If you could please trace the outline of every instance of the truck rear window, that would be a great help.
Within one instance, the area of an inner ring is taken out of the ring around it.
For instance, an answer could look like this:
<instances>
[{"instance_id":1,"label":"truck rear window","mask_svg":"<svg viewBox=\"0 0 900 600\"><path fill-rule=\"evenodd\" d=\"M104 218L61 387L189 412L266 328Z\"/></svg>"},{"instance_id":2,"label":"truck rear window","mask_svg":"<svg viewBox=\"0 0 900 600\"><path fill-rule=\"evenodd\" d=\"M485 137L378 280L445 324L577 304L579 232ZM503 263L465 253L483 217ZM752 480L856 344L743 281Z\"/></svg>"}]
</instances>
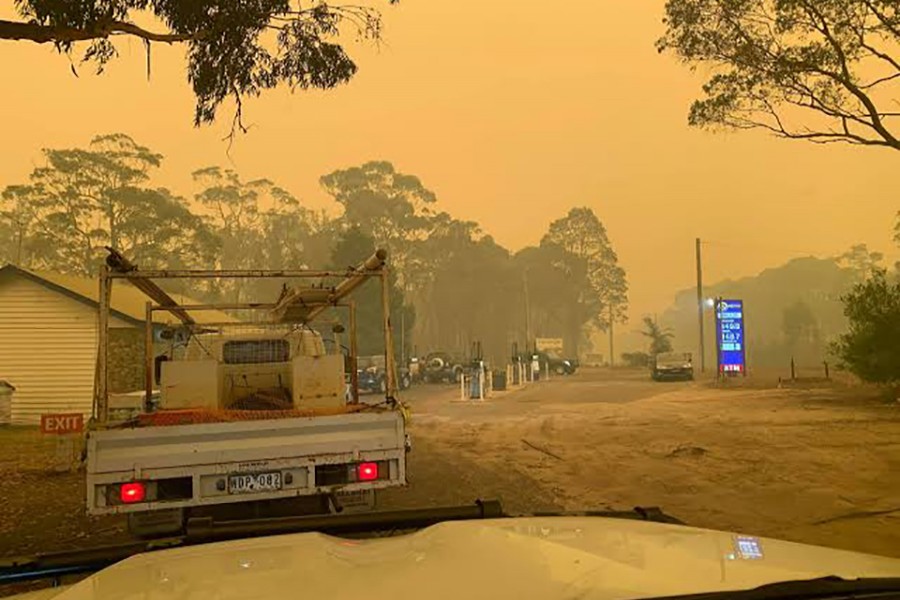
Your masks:
<instances>
[{"instance_id":1,"label":"truck rear window","mask_svg":"<svg viewBox=\"0 0 900 600\"><path fill-rule=\"evenodd\" d=\"M223 346L223 360L225 364L251 364L287 362L290 358L290 345L287 340L279 339L271 340L227 341Z\"/></svg>"}]
</instances>

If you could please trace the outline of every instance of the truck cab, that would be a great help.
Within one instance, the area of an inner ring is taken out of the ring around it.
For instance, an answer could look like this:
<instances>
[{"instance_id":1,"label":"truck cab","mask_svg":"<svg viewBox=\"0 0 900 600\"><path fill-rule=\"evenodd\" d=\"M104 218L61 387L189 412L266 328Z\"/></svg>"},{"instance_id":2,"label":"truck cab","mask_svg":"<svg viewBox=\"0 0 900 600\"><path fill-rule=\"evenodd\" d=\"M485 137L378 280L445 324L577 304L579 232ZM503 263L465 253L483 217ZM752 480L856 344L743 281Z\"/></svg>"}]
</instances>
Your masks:
<instances>
[{"instance_id":1,"label":"truck cab","mask_svg":"<svg viewBox=\"0 0 900 600\"><path fill-rule=\"evenodd\" d=\"M209 332L192 335L182 344L172 346L161 362L158 379L161 409L258 410L282 410L324 407L341 407L345 402L345 359L342 353L327 353L321 333L309 328L253 328L235 332Z\"/></svg>"}]
</instances>

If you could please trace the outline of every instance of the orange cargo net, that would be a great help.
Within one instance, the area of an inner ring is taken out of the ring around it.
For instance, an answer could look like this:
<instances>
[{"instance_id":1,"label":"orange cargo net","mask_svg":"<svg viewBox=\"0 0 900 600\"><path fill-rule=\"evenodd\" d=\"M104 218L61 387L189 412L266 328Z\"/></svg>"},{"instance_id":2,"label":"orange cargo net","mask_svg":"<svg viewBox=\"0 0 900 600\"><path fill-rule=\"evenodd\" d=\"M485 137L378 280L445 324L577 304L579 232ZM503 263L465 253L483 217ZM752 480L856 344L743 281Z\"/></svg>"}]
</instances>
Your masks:
<instances>
[{"instance_id":1,"label":"orange cargo net","mask_svg":"<svg viewBox=\"0 0 900 600\"><path fill-rule=\"evenodd\" d=\"M377 408L363 404L350 404L339 407L277 410L222 410L200 409L162 410L151 413L138 415L135 425L142 427L147 426L165 426L262 420L269 420L291 418L308 418L324 416L331 416L377 410Z\"/></svg>"}]
</instances>

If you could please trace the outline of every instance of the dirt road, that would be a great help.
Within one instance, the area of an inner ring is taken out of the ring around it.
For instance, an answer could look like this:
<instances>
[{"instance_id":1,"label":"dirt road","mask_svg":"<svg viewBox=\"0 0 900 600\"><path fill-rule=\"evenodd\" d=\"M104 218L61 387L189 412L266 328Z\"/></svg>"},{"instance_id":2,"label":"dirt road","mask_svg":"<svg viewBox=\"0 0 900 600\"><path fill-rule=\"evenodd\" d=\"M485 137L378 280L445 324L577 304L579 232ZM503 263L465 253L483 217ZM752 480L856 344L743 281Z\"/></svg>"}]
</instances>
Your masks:
<instances>
[{"instance_id":1,"label":"dirt road","mask_svg":"<svg viewBox=\"0 0 900 600\"><path fill-rule=\"evenodd\" d=\"M642 376L607 375L600 371L588 371L501 395L480 404L458 403L458 388L431 385L412 390L405 397L413 407L413 450L409 458L410 487L382 494L380 508L467 504L478 498L498 498L509 511L600 509L656 506L690 524L900 557L900 403L888 403L860 390L712 389L702 384L654 384ZM0 433L0 556L103 544L126 539L121 518L88 519L83 512L83 476L46 473L54 450L33 431L9 430Z\"/></svg>"},{"instance_id":2,"label":"dirt road","mask_svg":"<svg viewBox=\"0 0 900 600\"><path fill-rule=\"evenodd\" d=\"M656 384L641 376L610 376L599 370L560 378L475 405L452 402L458 391L430 396L421 400L411 431L423 452L416 453L410 470L419 480L434 481L440 477L429 465L432 456L449 460L459 472L472 465L471 481L443 493L457 500L471 500L473 496L500 498L511 510L561 507L568 510L656 506L694 526L721 529L900 557L900 405L856 389L716 389L703 384ZM389 500L404 504L416 502L416 480L408 497L394 492Z\"/></svg>"}]
</instances>

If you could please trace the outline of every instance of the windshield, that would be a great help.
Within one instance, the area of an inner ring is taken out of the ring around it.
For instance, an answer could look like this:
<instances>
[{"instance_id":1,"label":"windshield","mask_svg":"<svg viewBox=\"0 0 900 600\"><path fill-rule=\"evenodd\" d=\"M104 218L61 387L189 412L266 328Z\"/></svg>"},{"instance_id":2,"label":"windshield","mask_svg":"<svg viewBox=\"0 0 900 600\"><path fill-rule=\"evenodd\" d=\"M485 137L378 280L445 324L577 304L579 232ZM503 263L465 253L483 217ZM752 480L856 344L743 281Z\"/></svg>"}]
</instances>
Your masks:
<instances>
[{"instance_id":1,"label":"windshield","mask_svg":"<svg viewBox=\"0 0 900 600\"><path fill-rule=\"evenodd\" d=\"M368 515L498 500L508 514L656 508L694 528L900 558L900 2L893 0L578 0L571 2L477 2L473 0L0 0L3 123L0 135L0 563L7 557L152 539L214 539L227 522L230 532L295 516ZM622 532L617 560L649 569L633 578L651 585L654 551ZM388 564L364 577L389 578L400 572ZM725 566L755 564L715 551ZM780 563L768 572L802 578Z\"/></svg>"},{"instance_id":2,"label":"windshield","mask_svg":"<svg viewBox=\"0 0 900 600\"><path fill-rule=\"evenodd\" d=\"M676 364L681 365L691 363L691 355L684 353L665 353L663 354L657 355L656 360L657 364L665 364L669 365Z\"/></svg>"}]
</instances>

